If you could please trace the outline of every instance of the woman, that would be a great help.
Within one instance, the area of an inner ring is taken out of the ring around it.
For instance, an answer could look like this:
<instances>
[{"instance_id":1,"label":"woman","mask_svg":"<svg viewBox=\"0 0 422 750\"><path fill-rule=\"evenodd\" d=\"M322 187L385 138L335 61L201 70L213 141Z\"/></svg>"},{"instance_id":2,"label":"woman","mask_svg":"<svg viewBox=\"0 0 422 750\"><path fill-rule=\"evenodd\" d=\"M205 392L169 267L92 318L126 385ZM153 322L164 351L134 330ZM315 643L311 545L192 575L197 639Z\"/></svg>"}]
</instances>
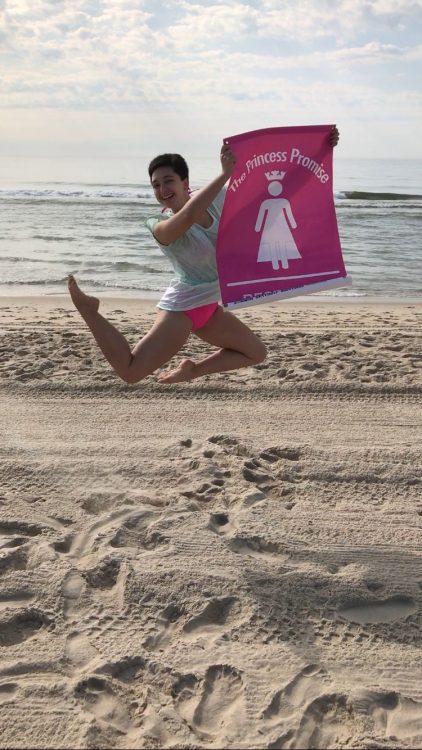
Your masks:
<instances>
[{"instance_id":1,"label":"woman","mask_svg":"<svg viewBox=\"0 0 422 750\"><path fill-rule=\"evenodd\" d=\"M82 293L73 276L69 276L68 287L73 302L90 329L103 354L117 374L127 383L136 383L165 365L184 345L192 332L208 344L218 347L218 351L196 362L184 358L176 368L159 375L158 380L162 384L188 381L203 376L258 364L266 357L266 347L248 327L218 304L220 294L219 290L215 252L218 225L224 198L222 190L232 173L235 165L235 157L229 146L223 145L220 152L221 173L205 187L191 195L189 190L188 169L183 158L175 154L165 154L154 159L149 166L149 173L155 196L166 213L146 220L147 225L162 250L172 263L177 276L159 302L157 318L150 331L131 349L123 335L99 313L99 299Z\"/></svg>"},{"instance_id":2,"label":"woman","mask_svg":"<svg viewBox=\"0 0 422 750\"><path fill-rule=\"evenodd\" d=\"M176 276L158 304L159 311L153 327L132 349L122 334L98 312L100 300L81 292L73 276L69 276L68 286L73 302L90 329L103 354L117 374L127 383L137 383L163 366L180 351L192 332L207 343L219 348L216 352L196 362L184 358L176 368L159 375L158 381L163 384L187 381L207 375L255 365L266 358L266 349L263 343L247 326L217 303L220 296L216 263L216 238L224 197L223 188L234 170L235 156L228 145L223 144L220 154L221 173L205 187L190 195L188 168L183 158L177 154L165 154L155 158L149 165L149 173L155 196L165 213L149 218L146 223L154 238L173 266ZM330 138L331 145L336 146L340 135L334 125Z\"/></svg>"}]
</instances>

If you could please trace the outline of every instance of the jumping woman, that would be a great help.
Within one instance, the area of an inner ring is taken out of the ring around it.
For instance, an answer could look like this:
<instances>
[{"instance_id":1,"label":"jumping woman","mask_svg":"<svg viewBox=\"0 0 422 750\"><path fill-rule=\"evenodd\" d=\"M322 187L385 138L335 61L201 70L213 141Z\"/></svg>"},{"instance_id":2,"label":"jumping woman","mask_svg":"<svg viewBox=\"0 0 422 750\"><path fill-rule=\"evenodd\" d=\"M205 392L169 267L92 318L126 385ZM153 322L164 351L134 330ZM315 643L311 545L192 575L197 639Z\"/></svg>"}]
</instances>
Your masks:
<instances>
[{"instance_id":1,"label":"jumping woman","mask_svg":"<svg viewBox=\"0 0 422 750\"><path fill-rule=\"evenodd\" d=\"M189 381L202 376L255 365L266 358L266 348L260 339L242 322L219 305L220 293L216 262L216 244L218 227L225 195L224 186L234 170L235 156L228 145L223 144L220 154L221 173L205 187L193 194L190 193L188 165L179 154L164 154L156 157L149 165L149 175L155 196L162 208L162 212L147 219L146 224L160 248L173 266L175 276L159 302L156 320L149 332L131 349L125 337L99 313L99 300L82 292L73 276L69 276L68 287L73 303L88 326L104 356L122 380L131 384L138 382L162 367L180 351L192 333L218 350L197 362L184 358L177 367L158 376L158 381L163 384ZM338 130L334 125L330 137L330 144L335 147L339 138Z\"/></svg>"},{"instance_id":2,"label":"jumping woman","mask_svg":"<svg viewBox=\"0 0 422 750\"><path fill-rule=\"evenodd\" d=\"M173 266L175 276L159 302L156 320L149 332L131 349L125 337L99 313L99 300L82 292L73 276L69 275L68 286L73 303L91 331L104 356L121 379L127 383L136 383L161 368L180 351L192 333L219 350L196 362L184 358L177 367L158 376L158 381L163 384L189 381L202 376L255 365L263 361L266 356L266 348L260 339L240 320L219 305L220 293L216 262L216 244L218 227L225 195L224 186L232 174L235 164L235 157L229 146L223 145L220 152L221 173L206 186L192 195L189 189L189 172L185 160L179 154L165 154L157 157L149 164L149 174L154 194L164 212L147 219L146 224L160 248Z\"/></svg>"}]
</instances>

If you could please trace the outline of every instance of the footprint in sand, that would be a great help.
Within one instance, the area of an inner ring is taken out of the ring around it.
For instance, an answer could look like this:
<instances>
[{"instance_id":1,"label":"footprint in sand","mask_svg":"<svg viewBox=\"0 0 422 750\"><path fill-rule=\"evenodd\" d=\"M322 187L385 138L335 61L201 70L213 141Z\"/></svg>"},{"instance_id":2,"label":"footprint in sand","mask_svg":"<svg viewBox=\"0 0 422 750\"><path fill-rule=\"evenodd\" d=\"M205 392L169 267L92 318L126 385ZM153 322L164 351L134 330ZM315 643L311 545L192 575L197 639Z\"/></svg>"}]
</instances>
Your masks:
<instances>
[{"instance_id":1,"label":"footprint in sand","mask_svg":"<svg viewBox=\"0 0 422 750\"><path fill-rule=\"evenodd\" d=\"M25 611L18 612L6 619L0 621L0 647L9 647L23 642L29 639L49 623L47 616L35 609L29 609Z\"/></svg>"},{"instance_id":2,"label":"footprint in sand","mask_svg":"<svg viewBox=\"0 0 422 750\"><path fill-rule=\"evenodd\" d=\"M150 650L155 650L164 647L171 639L174 632L179 626L179 621L183 614L183 610L176 605L170 604L164 609L159 617L156 628L156 632L146 638L143 645Z\"/></svg>"},{"instance_id":3,"label":"footprint in sand","mask_svg":"<svg viewBox=\"0 0 422 750\"><path fill-rule=\"evenodd\" d=\"M17 683L4 683L0 685L0 703L6 703L14 697L19 689Z\"/></svg>"},{"instance_id":4,"label":"footprint in sand","mask_svg":"<svg viewBox=\"0 0 422 750\"><path fill-rule=\"evenodd\" d=\"M106 512L114 509L119 506L133 504L129 499L128 503L127 493L121 492L109 492L104 491L100 492L91 492L83 499L81 505L84 510L93 515L102 515Z\"/></svg>"},{"instance_id":5,"label":"footprint in sand","mask_svg":"<svg viewBox=\"0 0 422 750\"><path fill-rule=\"evenodd\" d=\"M29 550L28 545L24 546L29 542L31 537L35 537L42 534L49 527L39 524L22 521L9 521L5 520L0 523L0 575L4 572L10 570L25 570L28 564Z\"/></svg>"},{"instance_id":6,"label":"footprint in sand","mask_svg":"<svg viewBox=\"0 0 422 750\"><path fill-rule=\"evenodd\" d=\"M291 447L273 447L262 450L256 460L262 459L269 463L276 463L282 459L295 462L295 461L299 461L302 455L302 451L300 449Z\"/></svg>"},{"instance_id":7,"label":"footprint in sand","mask_svg":"<svg viewBox=\"0 0 422 750\"><path fill-rule=\"evenodd\" d=\"M33 537L41 534L45 530L49 527L39 524L33 523L29 523L22 521L2 521L0 524L0 537L13 537L20 536Z\"/></svg>"},{"instance_id":8,"label":"footprint in sand","mask_svg":"<svg viewBox=\"0 0 422 750\"><path fill-rule=\"evenodd\" d=\"M21 547L14 547L0 550L0 576L1 574L10 570L26 570L28 562L28 549Z\"/></svg>"},{"instance_id":9,"label":"footprint in sand","mask_svg":"<svg viewBox=\"0 0 422 750\"><path fill-rule=\"evenodd\" d=\"M297 748L321 750L328 747L350 747L359 732L366 738L380 740L393 738L400 743L419 740L422 734L422 704L398 693L372 690L363 690L350 694L335 692L324 692L324 682L328 679L323 671L311 666L305 669L281 691L274 696L273 700L262 716L273 724L278 721L288 720L290 725L288 731L284 731L268 747L272 750L293 750ZM292 729L291 724L294 719L298 729Z\"/></svg>"},{"instance_id":10,"label":"footprint in sand","mask_svg":"<svg viewBox=\"0 0 422 750\"><path fill-rule=\"evenodd\" d=\"M233 454L239 456L246 456L250 454L247 447L241 443L235 438L231 436L222 434L218 434L211 436L207 439L209 443L219 446L225 454Z\"/></svg>"},{"instance_id":11,"label":"footprint in sand","mask_svg":"<svg viewBox=\"0 0 422 750\"><path fill-rule=\"evenodd\" d=\"M281 746L288 748L310 748L321 749L334 746L341 747L351 746L359 728L364 736L372 736L378 739L394 739L395 746L402 746L402 740L408 747L409 740L415 739L415 747L422 734L422 704L393 692L364 691L358 695L350 695L335 693L323 695L311 702L304 711L297 731L292 742Z\"/></svg>"},{"instance_id":12,"label":"footprint in sand","mask_svg":"<svg viewBox=\"0 0 422 750\"><path fill-rule=\"evenodd\" d=\"M143 678L147 663L147 661L144 657L138 656L129 656L116 661L106 661L99 665L95 670L95 672L109 675L111 677L129 685L135 682L138 684L142 681L144 682Z\"/></svg>"},{"instance_id":13,"label":"footprint in sand","mask_svg":"<svg viewBox=\"0 0 422 750\"><path fill-rule=\"evenodd\" d=\"M4 536L0 538L0 550L14 549L21 546L28 541L26 537L17 536L11 537Z\"/></svg>"},{"instance_id":14,"label":"footprint in sand","mask_svg":"<svg viewBox=\"0 0 422 750\"><path fill-rule=\"evenodd\" d=\"M156 511L133 509L126 506L109 513L102 514L96 521L89 525L82 531L75 534L71 533L52 543L52 547L55 551L74 559L80 559L102 545L109 544L113 547L132 547L137 550L141 547L145 550L152 550L168 541L156 530L154 522L157 515Z\"/></svg>"},{"instance_id":15,"label":"footprint in sand","mask_svg":"<svg viewBox=\"0 0 422 750\"><path fill-rule=\"evenodd\" d=\"M162 545L168 545L168 539L157 527L155 519L155 514L148 512L138 513L125 520L118 529L111 539L109 544L114 548L122 548L131 547L137 550L140 548L144 551L151 551Z\"/></svg>"},{"instance_id":16,"label":"footprint in sand","mask_svg":"<svg viewBox=\"0 0 422 750\"><path fill-rule=\"evenodd\" d=\"M393 622L400 619L404 619L418 610L418 605L411 597L398 595L385 600L355 602L348 605L341 606L338 611L341 617L360 624L375 623L386 623Z\"/></svg>"},{"instance_id":17,"label":"footprint in sand","mask_svg":"<svg viewBox=\"0 0 422 750\"><path fill-rule=\"evenodd\" d=\"M245 537L247 536L236 536L229 540L228 546L232 552L248 557L275 562L289 562L290 558L283 549L282 545L267 541L257 536Z\"/></svg>"},{"instance_id":18,"label":"footprint in sand","mask_svg":"<svg viewBox=\"0 0 422 750\"><path fill-rule=\"evenodd\" d=\"M219 632L222 627L228 625L233 618L240 614L241 609L239 600L234 597L228 597L220 599L214 599L208 602L203 611L198 615L189 620L183 627L183 633L187 636L191 635L198 636L215 632Z\"/></svg>"},{"instance_id":19,"label":"footprint in sand","mask_svg":"<svg viewBox=\"0 0 422 750\"><path fill-rule=\"evenodd\" d=\"M299 747L303 750L318 749L333 747L345 747L356 734L357 730L356 724L348 709L346 695L334 693L319 696L302 712L299 708L296 712L300 727L295 731L291 729L281 735L268 747L272 750L295 750Z\"/></svg>"},{"instance_id":20,"label":"footprint in sand","mask_svg":"<svg viewBox=\"0 0 422 750\"><path fill-rule=\"evenodd\" d=\"M298 462L301 456L301 450L294 448L282 448L272 447L262 451L256 456L244 462L242 473L245 480L249 482L260 486L260 490L272 489L274 485L268 485L263 486L263 483L274 482L275 478L273 471L274 465L278 463L282 460L292 462Z\"/></svg>"},{"instance_id":21,"label":"footprint in sand","mask_svg":"<svg viewBox=\"0 0 422 750\"><path fill-rule=\"evenodd\" d=\"M132 725L132 720L129 711L121 700L117 695L108 681L102 678L92 676L82 680L78 683L75 689L76 696L83 704L85 709L92 714L98 719L105 722L121 732L126 733Z\"/></svg>"},{"instance_id":22,"label":"footprint in sand","mask_svg":"<svg viewBox=\"0 0 422 750\"><path fill-rule=\"evenodd\" d=\"M197 736L206 741L221 742L232 734L237 736L245 722L246 717L245 713L243 681L240 673L234 668L228 665L213 665L208 668L201 686L194 675L188 675L182 678L176 686L173 693L177 701L177 708L180 714Z\"/></svg>"},{"instance_id":23,"label":"footprint in sand","mask_svg":"<svg viewBox=\"0 0 422 750\"><path fill-rule=\"evenodd\" d=\"M420 739L422 735L422 703L414 700L394 691L389 692L366 690L351 696L350 702L356 712L365 714L371 718L374 724L374 732L379 736L396 737L400 740L410 740L414 738Z\"/></svg>"},{"instance_id":24,"label":"footprint in sand","mask_svg":"<svg viewBox=\"0 0 422 750\"><path fill-rule=\"evenodd\" d=\"M108 555L100 561L96 566L83 572L83 576L87 582L92 588L106 591L110 590L116 585L121 568L121 560Z\"/></svg>"},{"instance_id":25,"label":"footprint in sand","mask_svg":"<svg viewBox=\"0 0 422 750\"><path fill-rule=\"evenodd\" d=\"M76 571L72 571L65 577L62 588L62 595L64 600L63 605L63 613L65 618L69 618L78 605L81 596L84 590L86 584L84 578Z\"/></svg>"},{"instance_id":26,"label":"footprint in sand","mask_svg":"<svg viewBox=\"0 0 422 750\"><path fill-rule=\"evenodd\" d=\"M275 694L271 702L262 715L265 721L271 724L276 724L290 717L297 712L299 707L304 705L318 696L320 696L323 690L322 680L327 680L326 671L314 665L307 665L289 682L280 690Z\"/></svg>"},{"instance_id":27,"label":"footprint in sand","mask_svg":"<svg viewBox=\"0 0 422 750\"><path fill-rule=\"evenodd\" d=\"M262 470L260 463L256 460L250 460L245 462L244 467L242 473L245 480L249 482L259 484L267 481L272 478L269 474Z\"/></svg>"},{"instance_id":28,"label":"footprint in sand","mask_svg":"<svg viewBox=\"0 0 422 750\"><path fill-rule=\"evenodd\" d=\"M35 599L35 595L32 591L18 590L10 593L0 593L0 611L15 608L21 608L31 602Z\"/></svg>"},{"instance_id":29,"label":"footprint in sand","mask_svg":"<svg viewBox=\"0 0 422 750\"><path fill-rule=\"evenodd\" d=\"M203 482L195 489L188 489L180 493L182 496L190 499L202 501L210 501L218 494L222 492L224 485L224 481L220 479L214 479L209 482Z\"/></svg>"},{"instance_id":30,"label":"footprint in sand","mask_svg":"<svg viewBox=\"0 0 422 750\"><path fill-rule=\"evenodd\" d=\"M87 637L76 631L68 636L65 647L65 656L75 669L83 669L94 659L98 657L99 653L96 648L92 645Z\"/></svg>"}]
</instances>

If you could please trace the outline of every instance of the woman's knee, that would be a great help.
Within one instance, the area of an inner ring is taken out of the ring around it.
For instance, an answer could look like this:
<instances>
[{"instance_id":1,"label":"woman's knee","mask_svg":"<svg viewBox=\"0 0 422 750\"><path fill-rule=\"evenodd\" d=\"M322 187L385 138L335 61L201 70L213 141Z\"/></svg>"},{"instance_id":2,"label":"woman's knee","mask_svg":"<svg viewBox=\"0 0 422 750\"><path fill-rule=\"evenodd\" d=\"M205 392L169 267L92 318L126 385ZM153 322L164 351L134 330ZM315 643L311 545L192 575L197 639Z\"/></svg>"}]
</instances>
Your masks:
<instances>
[{"instance_id":1,"label":"woman's knee","mask_svg":"<svg viewBox=\"0 0 422 750\"><path fill-rule=\"evenodd\" d=\"M266 359L267 355L267 348L262 341L258 339L255 346L251 357L253 360L253 364L260 364Z\"/></svg>"},{"instance_id":2,"label":"woman's knee","mask_svg":"<svg viewBox=\"0 0 422 750\"><path fill-rule=\"evenodd\" d=\"M137 364L134 359L132 354L132 358L128 366L122 371L118 373L122 380L127 384L132 385L137 383L141 381L149 374L151 374L151 372L139 367L139 363Z\"/></svg>"},{"instance_id":3,"label":"woman's knee","mask_svg":"<svg viewBox=\"0 0 422 750\"><path fill-rule=\"evenodd\" d=\"M140 375L135 372L132 372L130 369L124 373L120 374L121 379L127 384L132 385L137 383L144 379L145 375Z\"/></svg>"}]
</instances>

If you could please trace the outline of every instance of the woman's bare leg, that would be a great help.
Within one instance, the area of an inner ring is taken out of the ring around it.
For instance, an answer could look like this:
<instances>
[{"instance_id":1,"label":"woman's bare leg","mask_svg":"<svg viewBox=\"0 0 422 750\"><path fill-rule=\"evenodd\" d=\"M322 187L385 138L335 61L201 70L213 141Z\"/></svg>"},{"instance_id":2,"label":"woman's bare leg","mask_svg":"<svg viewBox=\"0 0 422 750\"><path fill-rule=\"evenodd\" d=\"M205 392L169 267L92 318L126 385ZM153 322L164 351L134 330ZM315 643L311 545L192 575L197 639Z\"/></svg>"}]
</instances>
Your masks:
<instances>
[{"instance_id":1,"label":"woman's bare leg","mask_svg":"<svg viewBox=\"0 0 422 750\"><path fill-rule=\"evenodd\" d=\"M216 312L205 326L195 332L199 338L221 349L196 363L188 359L183 360L177 368L159 376L159 381L163 383L181 382L194 379L205 375L227 371L249 366L262 362L266 356L266 348L260 339L243 323L229 312L225 312L221 307Z\"/></svg>"},{"instance_id":2,"label":"woman's bare leg","mask_svg":"<svg viewBox=\"0 0 422 750\"><path fill-rule=\"evenodd\" d=\"M108 321L98 312L99 306L99 300L82 292L78 286L74 278L69 276L68 287L73 303L88 326L104 356L117 374L127 383L136 383L168 362L184 345L191 331L191 320L183 313L178 313L159 311L156 321L151 329L138 343L132 351L124 336Z\"/></svg>"}]
</instances>

